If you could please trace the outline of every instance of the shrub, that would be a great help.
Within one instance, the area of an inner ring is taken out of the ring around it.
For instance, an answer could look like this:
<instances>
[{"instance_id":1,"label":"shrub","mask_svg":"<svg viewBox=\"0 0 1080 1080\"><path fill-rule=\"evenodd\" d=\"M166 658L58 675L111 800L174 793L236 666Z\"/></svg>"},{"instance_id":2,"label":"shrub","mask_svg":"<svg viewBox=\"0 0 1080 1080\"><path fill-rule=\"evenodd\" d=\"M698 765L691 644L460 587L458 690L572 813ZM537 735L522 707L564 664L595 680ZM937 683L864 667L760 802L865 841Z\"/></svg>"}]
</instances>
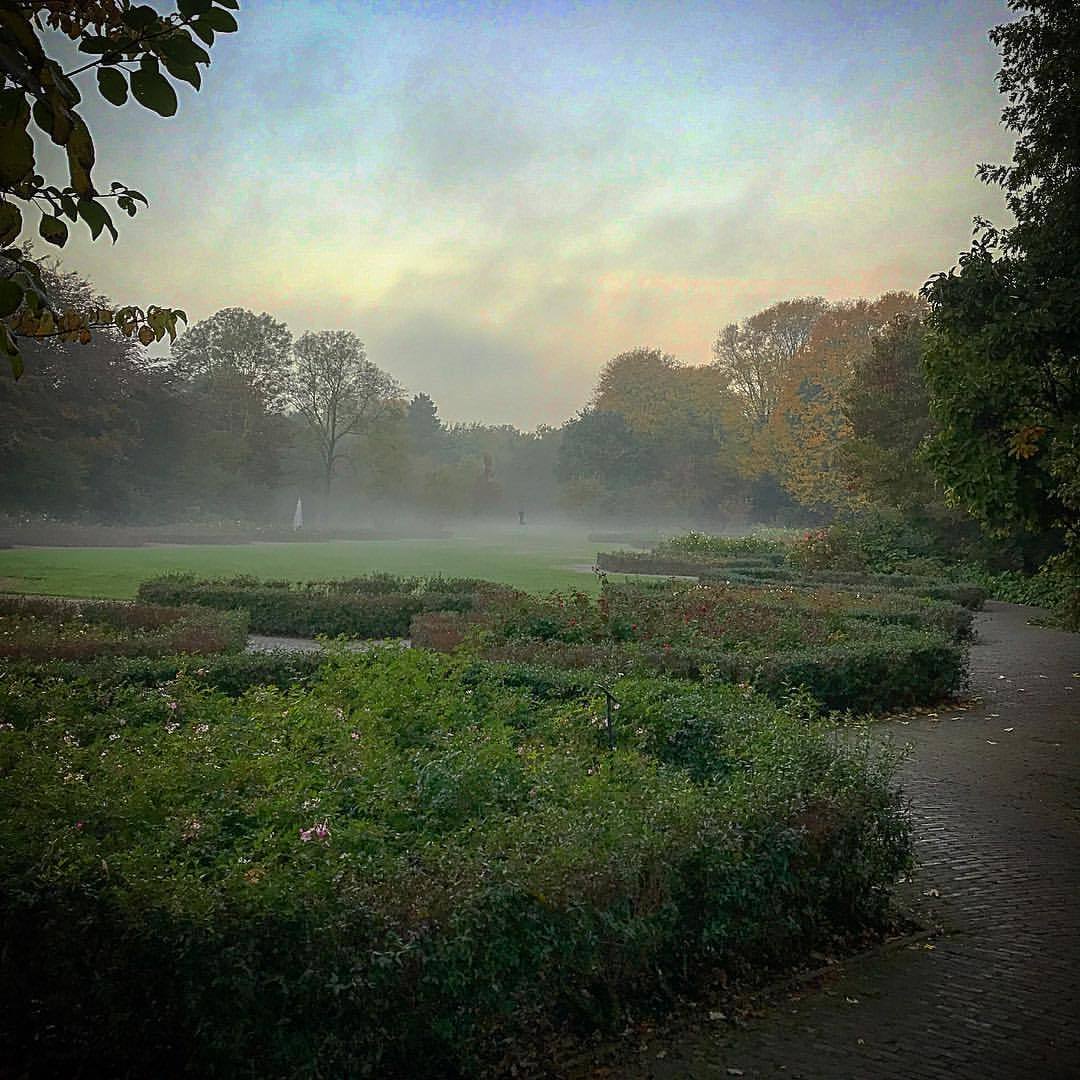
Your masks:
<instances>
[{"instance_id":1,"label":"shrub","mask_svg":"<svg viewBox=\"0 0 1080 1080\"><path fill-rule=\"evenodd\" d=\"M296 584L245 577L222 580L202 580L189 575L170 575L141 583L138 595L144 601L193 604L224 610L239 608L247 611L253 632L311 637L321 635L376 639L407 636L411 617L421 612L445 610L468 611L518 595L509 587L470 579L442 579L396 578L383 574L343 581Z\"/></svg>"},{"instance_id":2,"label":"shrub","mask_svg":"<svg viewBox=\"0 0 1080 1080\"><path fill-rule=\"evenodd\" d=\"M861 595L852 590L700 585L670 581L648 585L607 585L597 601L581 593L528 598L506 608L464 618L447 613L414 619L414 642L449 651L463 646L470 654L496 661L596 668L604 673L657 671L686 678L754 683L774 696L801 685L831 708L883 709L899 704L932 701L962 688L966 659L965 641L971 636L972 613L959 607L900 594Z\"/></svg>"},{"instance_id":3,"label":"shrub","mask_svg":"<svg viewBox=\"0 0 1080 1080\"><path fill-rule=\"evenodd\" d=\"M86 659L99 656L158 656L173 653L217 653L243 649L247 634L247 619L240 611L210 612L196 608L138 604L119 601L88 601L22 596L0 598L0 658L49 659Z\"/></svg>"},{"instance_id":4,"label":"shrub","mask_svg":"<svg viewBox=\"0 0 1080 1080\"><path fill-rule=\"evenodd\" d=\"M779 540L755 536L719 536L691 531L685 534L667 538L655 546L652 553L658 556L726 557L784 553L785 547Z\"/></svg>"},{"instance_id":5,"label":"shrub","mask_svg":"<svg viewBox=\"0 0 1080 1080\"><path fill-rule=\"evenodd\" d=\"M734 584L746 584L786 582L799 587L812 588L823 586L867 593L898 593L957 605L973 610L981 610L987 597L987 590L980 585L969 582L925 578L903 574L875 574L867 572L826 571L800 572L790 568L744 568L736 569L727 566L703 571L698 579L705 583L724 581Z\"/></svg>"},{"instance_id":6,"label":"shrub","mask_svg":"<svg viewBox=\"0 0 1080 1080\"><path fill-rule=\"evenodd\" d=\"M879 750L834 739L825 726L789 716L745 689L619 678L618 750L606 752L596 698L513 687L514 673L397 649L330 658L314 688L302 694L257 688L234 700L184 679L176 683L174 718L160 724L125 722L156 690L136 688L124 712L55 716L46 697L25 730L0 733L0 1029L8 1065L28 1074L284 1076L472 1074L488 1033L531 1023L539 1013L617 1022L638 994L683 986L701 964L737 972L786 964L846 933L882 924L890 886L911 858L908 828L891 781L894 762Z\"/></svg>"}]
</instances>

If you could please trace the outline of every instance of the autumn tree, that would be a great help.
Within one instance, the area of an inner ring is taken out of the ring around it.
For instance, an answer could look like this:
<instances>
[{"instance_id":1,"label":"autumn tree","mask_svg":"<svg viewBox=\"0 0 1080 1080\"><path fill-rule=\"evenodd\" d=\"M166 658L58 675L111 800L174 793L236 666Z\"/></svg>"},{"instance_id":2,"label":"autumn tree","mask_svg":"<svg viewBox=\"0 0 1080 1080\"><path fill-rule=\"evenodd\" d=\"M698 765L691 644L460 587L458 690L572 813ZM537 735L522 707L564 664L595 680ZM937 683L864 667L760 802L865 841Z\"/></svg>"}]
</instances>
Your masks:
<instances>
[{"instance_id":1,"label":"autumn tree","mask_svg":"<svg viewBox=\"0 0 1080 1080\"><path fill-rule=\"evenodd\" d=\"M286 394L288 405L304 418L317 440L322 468L324 491L329 496L337 465L344 456L348 440L371 430L399 401L401 388L393 378L368 360L364 346L353 332L342 330L303 334L294 345L294 364Z\"/></svg>"},{"instance_id":2,"label":"autumn tree","mask_svg":"<svg viewBox=\"0 0 1080 1080\"><path fill-rule=\"evenodd\" d=\"M791 357L767 426L755 435L754 448L760 468L774 470L784 488L804 506L815 509L852 508L865 501L865 492L860 491L840 463L841 451L853 434L846 403L858 371L872 354L875 340L895 317L916 315L924 305L913 294L893 292L872 301L863 299L830 304L819 314L803 346Z\"/></svg>"},{"instance_id":3,"label":"autumn tree","mask_svg":"<svg viewBox=\"0 0 1080 1080\"><path fill-rule=\"evenodd\" d=\"M978 167L983 181L1000 186L1016 224L1005 230L977 220L974 242L952 270L933 277L923 289L931 309L924 363L938 429L930 444L930 459L952 499L1002 537L1024 534L1046 537L1067 548L1075 619L1080 622L1080 479L1080 124L1080 11L1075 0L1009 0L1018 18L991 31L991 40L1003 52L998 84L1007 101L1001 118L1018 137L1012 163Z\"/></svg>"},{"instance_id":4,"label":"autumn tree","mask_svg":"<svg viewBox=\"0 0 1080 1080\"><path fill-rule=\"evenodd\" d=\"M808 342L815 323L827 306L822 297L808 297L782 301L738 323L732 323L721 329L713 346L714 366L726 375L731 388L741 400L745 417L756 431L766 425L776 406L793 358Z\"/></svg>"},{"instance_id":5,"label":"autumn tree","mask_svg":"<svg viewBox=\"0 0 1080 1080\"><path fill-rule=\"evenodd\" d=\"M165 14L127 0L27 0L0 5L0 351L8 358L16 378L23 370L20 341L58 337L67 342L90 343L94 330L112 327L144 344L175 336L177 321L187 321L182 311L152 305L146 308L100 306L87 311L63 306L62 298L50 295L40 262L24 246L35 224L38 237L61 248L69 237L69 223L84 222L94 240L107 231L115 242L117 232L109 206L131 216L148 201L142 193L114 180L105 193L93 178L96 153L93 139L79 109L83 95L74 79L82 74L105 100L120 107L130 99L162 116L173 116L178 106L173 80L201 87L201 67L211 62L207 49L217 34L235 31L238 25L228 9L237 9L237 0L178 0L176 10ZM43 175L34 138L50 140L65 152L67 179L51 182ZM60 37L67 37L88 60L67 70L46 50Z\"/></svg>"}]
</instances>

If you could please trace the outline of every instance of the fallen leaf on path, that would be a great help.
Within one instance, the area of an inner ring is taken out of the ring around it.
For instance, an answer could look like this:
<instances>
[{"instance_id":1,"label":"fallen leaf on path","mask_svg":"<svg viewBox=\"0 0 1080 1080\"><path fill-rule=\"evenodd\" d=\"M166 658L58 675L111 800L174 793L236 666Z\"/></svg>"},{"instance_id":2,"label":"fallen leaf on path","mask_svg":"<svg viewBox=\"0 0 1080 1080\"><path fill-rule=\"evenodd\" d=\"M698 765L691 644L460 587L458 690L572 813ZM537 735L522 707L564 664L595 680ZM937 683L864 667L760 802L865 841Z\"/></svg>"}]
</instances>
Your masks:
<instances>
[{"instance_id":1,"label":"fallen leaf on path","mask_svg":"<svg viewBox=\"0 0 1080 1080\"><path fill-rule=\"evenodd\" d=\"M999 744L995 741L991 740L986 740L987 744L990 745L995 746Z\"/></svg>"},{"instance_id":2,"label":"fallen leaf on path","mask_svg":"<svg viewBox=\"0 0 1080 1080\"><path fill-rule=\"evenodd\" d=\"M1014 727L1008 727L1003 729L1004 732L1010 733L1014 731Z\"/></svg>"}]
</instances>

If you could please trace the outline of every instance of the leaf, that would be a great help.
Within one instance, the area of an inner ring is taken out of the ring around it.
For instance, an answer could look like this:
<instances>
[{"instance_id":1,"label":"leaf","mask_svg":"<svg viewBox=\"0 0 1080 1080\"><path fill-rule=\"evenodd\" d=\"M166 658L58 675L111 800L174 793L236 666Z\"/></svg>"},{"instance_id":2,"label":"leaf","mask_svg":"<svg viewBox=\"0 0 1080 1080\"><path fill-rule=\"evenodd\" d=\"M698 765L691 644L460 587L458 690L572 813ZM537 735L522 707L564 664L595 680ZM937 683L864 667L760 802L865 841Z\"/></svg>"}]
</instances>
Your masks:
<instances>
[{"instance_id":1,"label":"leaf","mask_svg":"<svg viewBox=\"0 0 1080 1080\"><path fill-rule=\"evenodd\" d=\"M0 318L4 318L16 311L23 299L23 289L15 282L10 279L0 280Z\"/></svg>"},{"instance_id":2,"label":"leaf","mask_svg":"<svg viewBox=\"0 0 1080 1080\"><path fill-rule=\"evenodd\" d=\"M115 242L117 234L107 211L102 205L92 198L80 198L77 204L78 213L90 229L92 238L96 240L104 228L109 228Z\"/></svg>"},{"instance_id":3,"label":"leaf","mask_svg":"<svg viewBox=\"0 0 1080 1080\"><path fill-rule=\"evenodd\" d=\"M79 41L78 50L81 52L92 55L100 55L108 52L116 47L116 43L111 39L107 37L98 35L86 35Z\"/></svg>"},{"instance_id":4,"label":"leaf","mask_svg":"<svg viewBox=\"0 0 1080 1080\"><path fill-rule=\"evenodd\" d=\"M0 204L0 247L6 247L17 239L22 227L22 216L18 207L13 204L5 202Z\"/></svg>"},{"instance_id":5,"label":"leaf","mask_svg":"<svg viewBox=\"0 0 1080 1080\"><path fill-rule=\"evenodd\" d=\"M146 108L166 117L174 115L178 107L178 101L175 92L167 79L156 70L144 66L131 74L131 92L135 99Z\"/></svg>"},{"instance_id":6,"label":"leaf","mask_svg":"<svg viewBox=\"0 0 1080 1080\"><path fill-rule=\"evenodd\" d=\"M166 70L175 78L187 82L197 90L201 88L201 76L197 67L193 64L189 65L178 62L168 57L163 57Z\"/></svg>"},{"instance_id":7,"label":"leaf","mask_svg":"<svg viewBox=\"0 0 1080 1080\"><path fill-rule=\"evenodd\" d=\"M73 128L66 144L66 148L72 187L80 196L89 196L93 190L91 173L95 160L95 151L89 131L84 121L76 113L71 113Z\"/></svg>"},{"instance_id":8,"label":"leaf","mask_svg":"<svg viewBox=\"0 0 1080 1080\"><path fill-rule=\"evenodd\" d=\"M210 25L199 20L192 23L191 26L197 35L208 45L212 45L214 40L214 31Z\"/></svg>"},{"instance_id":9,"label":"leaf","mask_svg":"<svg viewBox=\"0 0 1080 1080\"><path fill-rule=\"evenodd\" d=\"M141 32L148 30L158 22L160 18L153 8L146 5L140 5L124 12L122 17L125 24L135 30Z\"/></svg>"},{"instance_id":10,"label":"leaf","mask_svg":"<svg viewBox=\"0 0 1080 1080\"><path fill-rule=\"evenodd\" d=\"M201 46L194 42L186 30L181 30L155 43L155 48L163 57L183 65L210 64L210 55Z\"/></svg>"},{"instance_id":11,"label":"leaf","mask_svg":"<svg viewBox=\"0 0 1080 1080\"><path fill-rule=\"evenodd\" d=\"M211 10L212 6L212 0L178 0L177 7L180 14L185 18L190 18L194 16L202 15Z\"/></svg>"},{"instance_id":12,"label":"leaf","mask_svg":"<svg viewBox=\"0 0 1080 1080\"><path fill-rule=\"evenodd\" d=\"M0 187L12 188L33 174L35 163L33 142L27 130L30 119L30 108L22 91L14 89L0 90Z\"/></svg>"},{"instance_id":13,"label":"leaf","mask_svg":"<svg viewBox=\"0 0 1080 1080\"><path fill-rule=\"evenodd\" d=\"M119 69L106 67L98 67L97 72L98 87L101 94L108 102L118 107L123 105L128 100L128 83Z\"/></svg>"},{"instance_id":14,"label":"leaf","mask_svg":"<svg viewBox=\"0 0 1080 1080\"><path fill-rule=\"evenodd\" d=\"M138 331L138 336L139 340L144 346L148 346L156 340L154 331L149 326L145 325Z\"/></svg>"},{"instance_id":15,"label":"leaf","mask_svg":"<svg viewBox=\"0 0 1080 1080\"><path fill-rule=\"evenodd\" d=\"M0 350L9 358L13 379L18 380L24 372L24 366L22 358L15 340L6 324L0 322Z\"/></svg>"},{"instance_id":16,"label":"leaf","mask_svg":"<svg viewBox=\"0 0 1080 1080\"><path fill-rule=\"evenodd\" d=\"M68 229L66 224L59 216L43 215L39 224L39 233L46 242L62 248L68 239Z\"/></svg>"},{"instance_id":17,"label":"leaf","mask_svg":"<svg viewBox=\"0 0 1080 1080\"><path fill-rule=\"evenodd\" d=\"M234 17L227 11L220 8L211 8L206 14L200 17L197 23L208 26L218 33L231 33L238 31L238 25Z\"/></svg>"}]
</instances>

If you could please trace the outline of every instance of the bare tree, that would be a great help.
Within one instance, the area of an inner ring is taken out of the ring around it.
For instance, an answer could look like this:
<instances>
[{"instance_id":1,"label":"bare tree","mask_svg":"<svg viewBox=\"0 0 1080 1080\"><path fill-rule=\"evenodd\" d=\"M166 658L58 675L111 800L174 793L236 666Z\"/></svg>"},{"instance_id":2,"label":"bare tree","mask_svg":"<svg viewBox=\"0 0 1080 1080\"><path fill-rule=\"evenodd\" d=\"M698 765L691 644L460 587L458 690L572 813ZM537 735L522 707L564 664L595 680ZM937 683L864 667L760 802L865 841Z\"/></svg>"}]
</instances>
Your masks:
<instances>
[{"instance_id":1,"label":"bare tree","mask_svg":"<svg viewBox=\"0 0 1080 1080\"><path fill-rule=\"evenodd\" d=\"M337 330L305 334L297 340L294 349L295 362L287 398L289 405L302 415L317 436L322 464L325 492L329 495L337 463L345 456L342 450L343 440L366 432L385 415L400 397L402 387L389 375L367 360L364 346L352 331Z\"/></svg>"},{"instance_id":2,"label":"bare tree","mask_svg":"<svg viewBox=\"0 0 1080 1080\"><path fill-rule=\"evenodd\" d=\"M828 306L822 297L806 297L779 302L738 324L730 324L721 330L713 347L714 364L729 374L731 389L743 399L745 416L756 429L764 427L776 405L793 357L808 342L815 323Z\"/></svg>"}]
</instances>

